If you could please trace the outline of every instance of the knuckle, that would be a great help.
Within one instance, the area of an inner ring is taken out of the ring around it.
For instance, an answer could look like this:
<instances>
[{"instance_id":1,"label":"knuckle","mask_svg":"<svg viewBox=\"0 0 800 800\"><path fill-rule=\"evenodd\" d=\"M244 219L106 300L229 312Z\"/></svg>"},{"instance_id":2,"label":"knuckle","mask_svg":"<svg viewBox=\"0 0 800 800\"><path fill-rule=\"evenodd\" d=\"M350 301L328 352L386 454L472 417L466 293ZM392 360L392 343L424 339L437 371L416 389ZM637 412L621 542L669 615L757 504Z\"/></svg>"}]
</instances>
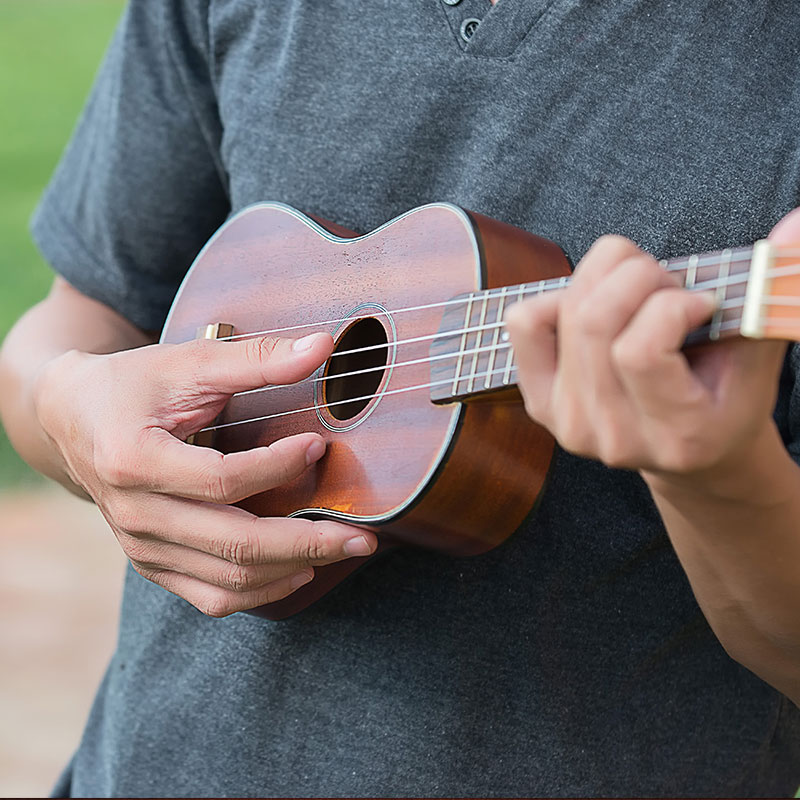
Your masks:
<instances>
[{"instance_id":1,"label":"knuckle","mask_svg":"<svg viewBox=\"0 0 800 800\"><path fill-rule=\"evenodd\" d=\"M257 574L250 568L239 565L234 565L228 568L223 581L223 585L228 588L237 593L241 593L249 591L257 586Z\"/></svg>"},{"instance_id":2,"label":"knuckle","mask_svg":"<svg viewBox=\"0 0 800 800\"><path fill-rule=\"evenodd\" d=\"M155 571L151 568L147 567L141 563L135 560L131 559L131 564L134 570L143 577L149 580L153 580L152 576Z\"/></svg>"},{"instance_id":3,"label":"knuckle","mask_svg":"<svg viewBox=\"0 0 800 800\"><path fill-rule=\"evenodd\" d=\"M231 501L232 495L231 482L229 478L223 474L215 471L206 478L206 482L205 494L211 502L222 504L226 504Z\"/></svg>"},{"instance_id":4,"label":"knuckle","mask_svg":"<svg viewBox=\"0 0 800 800\"><path fill-rule=\"evenodd\" d=\"M130 488L138 484L138 472L134 461L129 454L122 449L112 448L103 448L95 458L95 472L103 483L116 488Z\"/></svg>"},{"instance_id":5,"label":"knuckle","mask_svg":"<svg viewBox=\"0 0 800 800\"><path fill-rule=\"evenodd\" d=\"M307 529L306 535L298 539L296 550L296 560L302 563L318 563L330 559L329 548L321 527L312 523Z\"/></svg>"},{"instance_id":6,"label":"knuckle","mask_svg":"<svg viewBox=\"0 0 800 800\"><path fill-rule=\"evenodd\" d=\"M643 307L647 314L654 319L663 319L668 327L685 325L685 307L678 301L685 290L673 288L662 288L650 294Z\"/></svg>"},{"instance_id":7,"label":"knuckle","mask_svg":"<svg viewBox=\"0 0 800 800\"><path fill-rule=\"evenodd\" d=\"M143 534L148 533L146 524L142 513L132 503L115 501L117 502L106 503L104 511L110 520L116 528L133 539L137 536Z\"/></svg>"},{"instance_id":8,"label":"knuckle","mask_svg":"<svg viewBox=\"0 0 800 800\"><path fill-rule=\"evenodd\" d=\"M591 453L592 435L583 420L583 416L578 410L568 407L562 407L557 413L554 429L554 433L560 445L567 451L577 455L587 455Z\"/></svg>"},{"instance_id":9,"label":"knuckle","mask_svg":"<svg viewBox=\"0 0 800 800\"><path fill-rule=\"evenodd\" d=\"M119 542L125 554L132 564L142 566L153 564L155 554L150 543L137 538L133 536L118 537Z\"/></svg>"},{"instance_id":10,"label":"knuckle","mask_svg":"<svg viewBox=\"0 0 800 800\"><path fill-rule=\"evenodd\" d=\"M625 421L613 412L608 412L599 420L596 444L596 456L606 466L617 469L623 469L636 466L635 461L637 454L637 440L632 434Z\"/></svg>"},{"instance_id":11,"label":"knuckle","mask_svg":"<svg viewBox=\"0 0 800 800\"><path fill-rule=\"evenodd\" d=\"M165 572L157 568L133 561L130 562L134 570L145 579L151 582L168 589L167 583L165 580Z\"/></svg>"},{"instance_id":12,"label":"knuckle","mask_svg":"<svg viewBox=\"0 0 800 800\"><path fill-rule=\"evenodd\" d=\"M575 323L579 330L585 335L589 337L594 337L606 333L609 326L609 320L607 310L591 298L584 298L578 305L575 311Z\"/></svg>"},{"instance_id":13,"label":"knuckle","mask_svg":"<svg viewBox=\"0 0 800 800\"><path fill-rule=\"evenodd\" d=\"M228 616L238 610L237 606L232 600L228 594L222 591L212 591L205 596L195 604L195 607L207 616L214 618L222 618Z\"/></svg>"},{"instance_id":14,"label":"knuckle","mask_svg":"<svg viewBox=\"0 0 800 800\"><path fill-rule=\"evenodd\" d=\"M270 359L277 347L280 339L276 337L265 336L261 336L252 339L246 340L246 352L249 359L255 364L261 364Z\"/></svg>"},{"instance_id":15,"label":"knuckle","mask_svg":"<svg viewBox=\"0 0 800 800\"><path fill-rule=\"evenodd\" d=\"M650 348L643 346L643 343L630 337L621 336L611 345L611 357L616 366L622 371L633 374L645 374L651 371L653 367L653 360Z\"/></svg>"},{"instance_id":16,"label":"knuckle","mask_svg":"<svg viewBox=\"0 0 800 800\"><path fill-rule=\"evenodd\" d=\"M598 455L601 462L610 468L619 469L623 469L633 466L632 462L633 456L629 442L617 435L612 434L608 434L600 441L598 449Z\"/></svg>"},{"instance_id":17,"label":"knuckle","mask_svg":"<svg viewBox=\"0 0 800 800\"><path fill-rule=\"evenodd\" d=\"M239 474L228 469L224 455L218 460L213 467L209 468L205 480L205 495L213 502L220 504L229 504L241 500L245 495L243 478Z\"/></svg>"},{"instance_id":18,"label":"knuckle","mask_svg":"<svg viewBox=\"0 0 800 800\"><path fill-rule=\"evenodd\" d=\"M545 393L539 390L534 381L530 387L524 379L524 375L520 375L521 380L518 379L518 386L522 395L525 412L534 421L548 428L552 428L551 421L551 415L549 412L549 396Z\"/></svg>"},{"instance_id":19,"label":"knuckle","mask_svg":"<svg viewBox=\"0 0 800 800\"><path fill-rule=\"evenodd\" d=\"M232 537L228 537L222 541L220 547L221 557L225 560L235 565L242 567L254 566L258 561L258 554L257 539L251 534L239 534Z\"/></svg>"},{"instance_id":20,"label":"knuckle","mask_svg":"<svg viewBox=\"0 0 800 800\"><path fill-rule=\"evenodd\" d=\"M644 274L649 278L659 278L663 276L663 271L653 256L646 252L640 250L634 245L634 249L630 255L625 259L622 264L634 272Z\"/></svg>"},{"instance_id":21,"label":"knuckle","mask_svg":"<svg viewBox=\"0 0 800 800\"><path fill-rule=\"evenodd\" d=\"M594 254L601 254L605 257L609 257L614 256L618 258L628 257L637 254L641 252L636 244L626 237L616 234L606 234L599 237L589 250Z\"/></svg>"},{"instance_id":22,"label":"knuckle","mask_svg":"<svg viewBox=\"0 0 800 800\"><path fill-rule=\"evenodd\" d=\"M588 457L592 455L590 443L586 437L579 437L570 433L565 434L560 434L557 439L561 447L566 451L576 456Z\"/></svg>"}]
</instances>

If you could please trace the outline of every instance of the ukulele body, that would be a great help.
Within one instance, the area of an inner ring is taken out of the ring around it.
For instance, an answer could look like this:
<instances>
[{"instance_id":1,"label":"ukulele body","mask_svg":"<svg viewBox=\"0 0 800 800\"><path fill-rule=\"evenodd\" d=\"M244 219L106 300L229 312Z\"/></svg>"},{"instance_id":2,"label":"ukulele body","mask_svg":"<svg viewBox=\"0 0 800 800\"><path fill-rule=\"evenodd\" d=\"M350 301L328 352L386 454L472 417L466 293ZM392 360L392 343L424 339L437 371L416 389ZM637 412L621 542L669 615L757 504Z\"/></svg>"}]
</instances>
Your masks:
<instances>
[{"instance_id":1,"label":"ukulele body","mask_svg":"<svg viewBox=\"0 0 800 800\"><path fill-rule=\"evenodd\" d=\"M207 444L225 453L267 444L296 433L314 430L328 441L323 458L292 482L244 501L239 505L260 516L295 515L344 521L377 531L382 549L394 543L414 544L458 555L478 554L499 544L517 528L533 505L543 483L553 448L551 435L528 418L516 388L474 394L465 402L433 403L431 347L450 298L482 289L529 282L569 274L568 262L557 245L513 227L447 204L420 206L363 237L275 202L248 207L223 225L197 257L178 292L160 340L174 344L196 338L198 328L215 323L233 325L233 336L271 330L293 338L319 331L331 333L337 345L333 353L356 350L362 352L330 359L310 379L291 386L233 396L214 425L272 416L263 420L216 429ZM284 618L311 604L371 556L316 568L315 579L285 599L251 612L272 619Z\"/></svg>"}]
</instances>

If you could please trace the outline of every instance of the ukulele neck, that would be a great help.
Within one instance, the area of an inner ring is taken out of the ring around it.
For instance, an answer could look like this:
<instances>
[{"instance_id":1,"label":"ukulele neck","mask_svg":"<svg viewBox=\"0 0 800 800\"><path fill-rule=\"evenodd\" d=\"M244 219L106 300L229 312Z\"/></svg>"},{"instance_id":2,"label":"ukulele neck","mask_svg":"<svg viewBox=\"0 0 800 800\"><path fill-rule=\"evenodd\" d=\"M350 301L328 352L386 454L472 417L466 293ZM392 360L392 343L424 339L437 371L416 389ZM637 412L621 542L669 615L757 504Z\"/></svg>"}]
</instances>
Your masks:
<instances>
[{"instance_id":1,"label":"ukulele neck","mask_svg":"<svg viewBox=\"0 0 800 800\"><path fill-rule=\"evenodd\" d=\"M691 332L685 341L688 346L736 336L800 339L800 322L796 319L800 286L797 262L800 248L778 249L765 239L754 245L659 261L660 266L674 275L682 286L692 291L713 291L717 294L716 310L707 324ZM514 348L508 340L503 321L506 310L515 303L550 292L562 290L569 285L570 277L554 279L478 291L452 298L447 305L438 334L431 347L431 394L433 402L444 403L468 399L482 394L516 386L516 368Z\"/></svg>"}]
</instances>

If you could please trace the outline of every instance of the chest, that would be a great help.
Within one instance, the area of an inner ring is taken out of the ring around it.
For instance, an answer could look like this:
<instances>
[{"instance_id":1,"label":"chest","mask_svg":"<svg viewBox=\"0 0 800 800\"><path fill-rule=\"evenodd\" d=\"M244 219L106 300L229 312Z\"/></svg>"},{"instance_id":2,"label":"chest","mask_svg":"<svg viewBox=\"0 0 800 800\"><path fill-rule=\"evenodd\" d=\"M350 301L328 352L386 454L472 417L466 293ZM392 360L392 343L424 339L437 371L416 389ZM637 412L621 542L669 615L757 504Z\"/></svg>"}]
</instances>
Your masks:
<instances>
[{"instance_id":1,"label":"chest","mask_svg":"<svg viewBox=\"0 0 800 800\"><path fill-rule=\"evenodd\" d=\"M621 2L612 6L567 0L504 0L493 8L485 0L373 3L345 0L322 3L212 2L210 32L223 136L223 159L229 175L234 209L265 199L278 199L363 232L424 201L449 200L557 240L573 259L578 259L597 235L610 231L629 236L661 257L754 240L796 202L800 175L800 150L795 132L800 102L800 23L791 2ZM460 34L464 19L479 20L468 39Z\"/></svg>"}]
</instances>

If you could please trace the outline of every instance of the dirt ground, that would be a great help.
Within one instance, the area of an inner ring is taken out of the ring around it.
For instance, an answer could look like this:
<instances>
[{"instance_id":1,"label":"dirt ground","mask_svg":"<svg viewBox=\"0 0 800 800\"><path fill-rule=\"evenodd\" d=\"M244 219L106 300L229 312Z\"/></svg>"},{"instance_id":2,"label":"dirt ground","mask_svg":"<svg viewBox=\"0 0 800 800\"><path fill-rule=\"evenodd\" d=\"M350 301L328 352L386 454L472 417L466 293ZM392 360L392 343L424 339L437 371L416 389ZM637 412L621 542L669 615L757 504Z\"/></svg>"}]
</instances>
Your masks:
<instances>
[{"instance_id":1,"label":"dirt ground","mask_svg":"<svg viewBox=\"0 0 800 800\"><path fill-rule=\"evenodd\" d=\"M97 509L57 487L0 493L0 797L46 796L77 743L97 685L113 649L125 559Z\"/></svg>"}]
</instances>

